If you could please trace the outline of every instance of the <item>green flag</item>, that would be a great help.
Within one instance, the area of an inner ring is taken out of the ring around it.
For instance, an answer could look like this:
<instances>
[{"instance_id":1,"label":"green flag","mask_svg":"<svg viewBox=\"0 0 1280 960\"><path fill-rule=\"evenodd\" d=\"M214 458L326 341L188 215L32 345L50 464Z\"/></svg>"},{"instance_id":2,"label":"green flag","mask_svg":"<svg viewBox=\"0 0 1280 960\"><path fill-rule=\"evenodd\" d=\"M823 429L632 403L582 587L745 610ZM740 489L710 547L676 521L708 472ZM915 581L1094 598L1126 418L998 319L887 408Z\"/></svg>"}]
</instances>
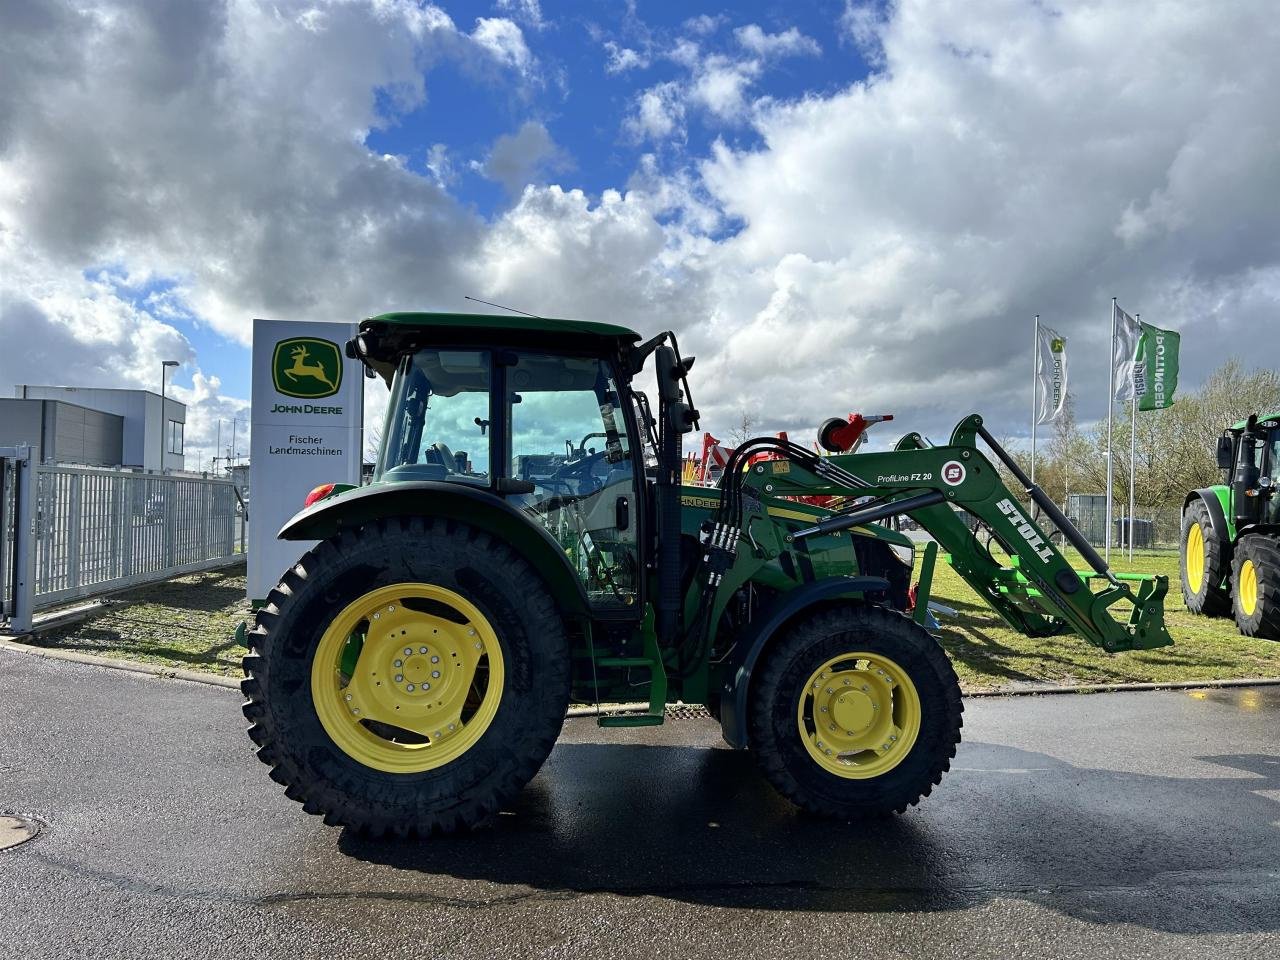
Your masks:
<instances>
[{"instance_id":1,"label":"green flag","mask_svg":"<svg viewBox=\"0 0 1280 960\"><path fill-rule=\"evenodd\" d=\"M1144 322L1133 369L1133 387L1139 403L1139 410L1146 411L1165 409L1173 403L1178 377L1180 336L1177 332L1164 330Z\"/></svg>"}]
</instances>

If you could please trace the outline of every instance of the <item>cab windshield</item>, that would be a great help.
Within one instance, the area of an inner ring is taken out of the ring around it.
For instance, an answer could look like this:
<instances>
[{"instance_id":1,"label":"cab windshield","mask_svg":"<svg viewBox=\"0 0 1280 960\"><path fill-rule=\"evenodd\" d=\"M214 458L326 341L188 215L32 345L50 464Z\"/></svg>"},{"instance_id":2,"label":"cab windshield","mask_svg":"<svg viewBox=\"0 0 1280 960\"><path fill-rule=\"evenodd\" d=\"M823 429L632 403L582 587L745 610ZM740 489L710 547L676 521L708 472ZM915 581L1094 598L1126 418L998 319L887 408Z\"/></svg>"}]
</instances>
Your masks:
<instances>
[{"instance_id":1,"label":"cab windshield","mask_svg":"<svg viewBox=\"0 0 1280 960\"><path fill-rule=\"evenodd\" d=\"M489 486L490 359L487 350L423 350L403 358L390 395L386 429L374 478L381 480L445 480Z\"/></svg>"}]
</instances>

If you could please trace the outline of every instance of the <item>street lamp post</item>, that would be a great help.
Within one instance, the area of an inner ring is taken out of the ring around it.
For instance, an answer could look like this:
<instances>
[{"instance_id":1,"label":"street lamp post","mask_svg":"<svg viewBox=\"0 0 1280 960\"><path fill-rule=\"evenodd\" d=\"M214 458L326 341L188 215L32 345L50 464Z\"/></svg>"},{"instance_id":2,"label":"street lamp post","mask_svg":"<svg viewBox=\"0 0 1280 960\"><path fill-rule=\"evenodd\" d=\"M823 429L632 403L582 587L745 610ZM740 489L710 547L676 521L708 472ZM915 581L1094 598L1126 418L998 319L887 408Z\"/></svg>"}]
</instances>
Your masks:
<instances>
[{"instance_id":1,"label":"street lamp post","mask_svg":"<svg viewBox=\"0 0 1280 960\"><path fill-rule=\"evenodd\" d=\"M162 387L161 394L162 402L160 410L160 423L161 455L159 463L159 472L162 476L165 472L165 457L167 450L166 435L167 422L166 409L167 405L166 380L168 368L180 366L178 361L166 360L162 362Z\"/></svg>"}]
</instances>

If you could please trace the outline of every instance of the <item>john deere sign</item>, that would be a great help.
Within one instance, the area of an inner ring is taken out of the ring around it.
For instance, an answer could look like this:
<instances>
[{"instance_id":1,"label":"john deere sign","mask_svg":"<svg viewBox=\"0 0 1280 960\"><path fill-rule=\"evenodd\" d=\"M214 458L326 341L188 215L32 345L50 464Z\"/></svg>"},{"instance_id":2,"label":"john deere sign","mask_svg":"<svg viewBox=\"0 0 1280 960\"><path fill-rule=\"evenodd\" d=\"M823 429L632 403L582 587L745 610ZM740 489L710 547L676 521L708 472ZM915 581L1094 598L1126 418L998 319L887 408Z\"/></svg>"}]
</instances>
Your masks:
<instances>
[{"instance_id":1,"label":"john deere sign","mask_svg":"<svg viewBox=\"0 0 1280 960\"><path fill-rule=\"evenodd\" d=\"M275 540L276 531L299 509L310 489L327 482L359 483L361 472L361 429L364 380L357 361L347 360L338 346L355 334L355 324L255 320L253 330L253 372L248 579L248 598L262 601L281 575L310 544Z\"/></svg>"},{"instance_id":2,"label":"john deere sign","mask_svg":"<svg viewBox=\"0 0 1280 960\"><path fill-rule=\"evenodd\" d=\"M272 376L275 389L278 393L295 398L314 399L332 396L338 392L342 379L343 358L338 345L328 340L308 337L295 337L279 341L275 346L272 362Z\"/></svg>"}]
</instances>

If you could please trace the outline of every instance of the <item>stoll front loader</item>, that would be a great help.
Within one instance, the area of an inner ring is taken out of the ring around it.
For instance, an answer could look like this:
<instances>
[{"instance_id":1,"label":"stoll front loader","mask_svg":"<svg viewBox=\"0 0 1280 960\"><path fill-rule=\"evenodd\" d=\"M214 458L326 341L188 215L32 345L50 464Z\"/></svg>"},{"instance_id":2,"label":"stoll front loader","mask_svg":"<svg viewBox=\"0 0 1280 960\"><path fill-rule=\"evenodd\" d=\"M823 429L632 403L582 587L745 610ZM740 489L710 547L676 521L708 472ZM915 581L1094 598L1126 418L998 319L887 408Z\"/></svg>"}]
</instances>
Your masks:
<instances>
[{"instance_id":1,"label":"stoll front loader","mask_svg":"<svg viewBox=\"0 0 1280 960\"><path fill-rule=\"evenodd\" d=\"M1242 635L1280 641L1280 412L1261 417L1252 416L1235 424L1218 438L1217 463L1227 482L1188 493L1183 507L1181 580L1184 599L1190 612L1211 615L1233 614Z\"/></svg>"},{"instance_id":2,"label":"stoll front loader","mask_svg":"<svg viewBox=\"0 0 1280 960\"><path fill-rule=\"evenodd\" d=\"M667 702L707 705L730 745L753 751L766 778L796 805L841 819L906 810L939 783L959 743L962 705L957 676L929 628L929 587L939 544L955 569L1011 626L1032 636L1074 632L1109 652L1171 643L1163 622L1164 578L1115 575L992 438L976 414L962 420L944 447L908 433L892 452L823 455L774 437L739 444L717 488L681 486L681 439L697 424L687 379L691 367L668 332L647 341L621 326L536 318L392 313L364 321L347 351L391 385L375 482L361 488L320 487L279 535L317 541L272 591L248 637L244 708L259 755L288 795L328 822L376 834L425 834L484 822L523 788L553 748L570 702L616 704L648 699L647 713L602 713L603 727L660 725ZM1086 575L1071 569L975 444L980 437L1093 567ZM912 592L913 543L878 522L906 514L931 533ZM656 403L632 385L647 363L656 382ZM857 505L835 511L801 502L800 497L838 497ZM971 512L986 530L980 541L954 509ZM994 541L1013 560L1004 566L987 549Z\"/></svg>"}]
</instances>

